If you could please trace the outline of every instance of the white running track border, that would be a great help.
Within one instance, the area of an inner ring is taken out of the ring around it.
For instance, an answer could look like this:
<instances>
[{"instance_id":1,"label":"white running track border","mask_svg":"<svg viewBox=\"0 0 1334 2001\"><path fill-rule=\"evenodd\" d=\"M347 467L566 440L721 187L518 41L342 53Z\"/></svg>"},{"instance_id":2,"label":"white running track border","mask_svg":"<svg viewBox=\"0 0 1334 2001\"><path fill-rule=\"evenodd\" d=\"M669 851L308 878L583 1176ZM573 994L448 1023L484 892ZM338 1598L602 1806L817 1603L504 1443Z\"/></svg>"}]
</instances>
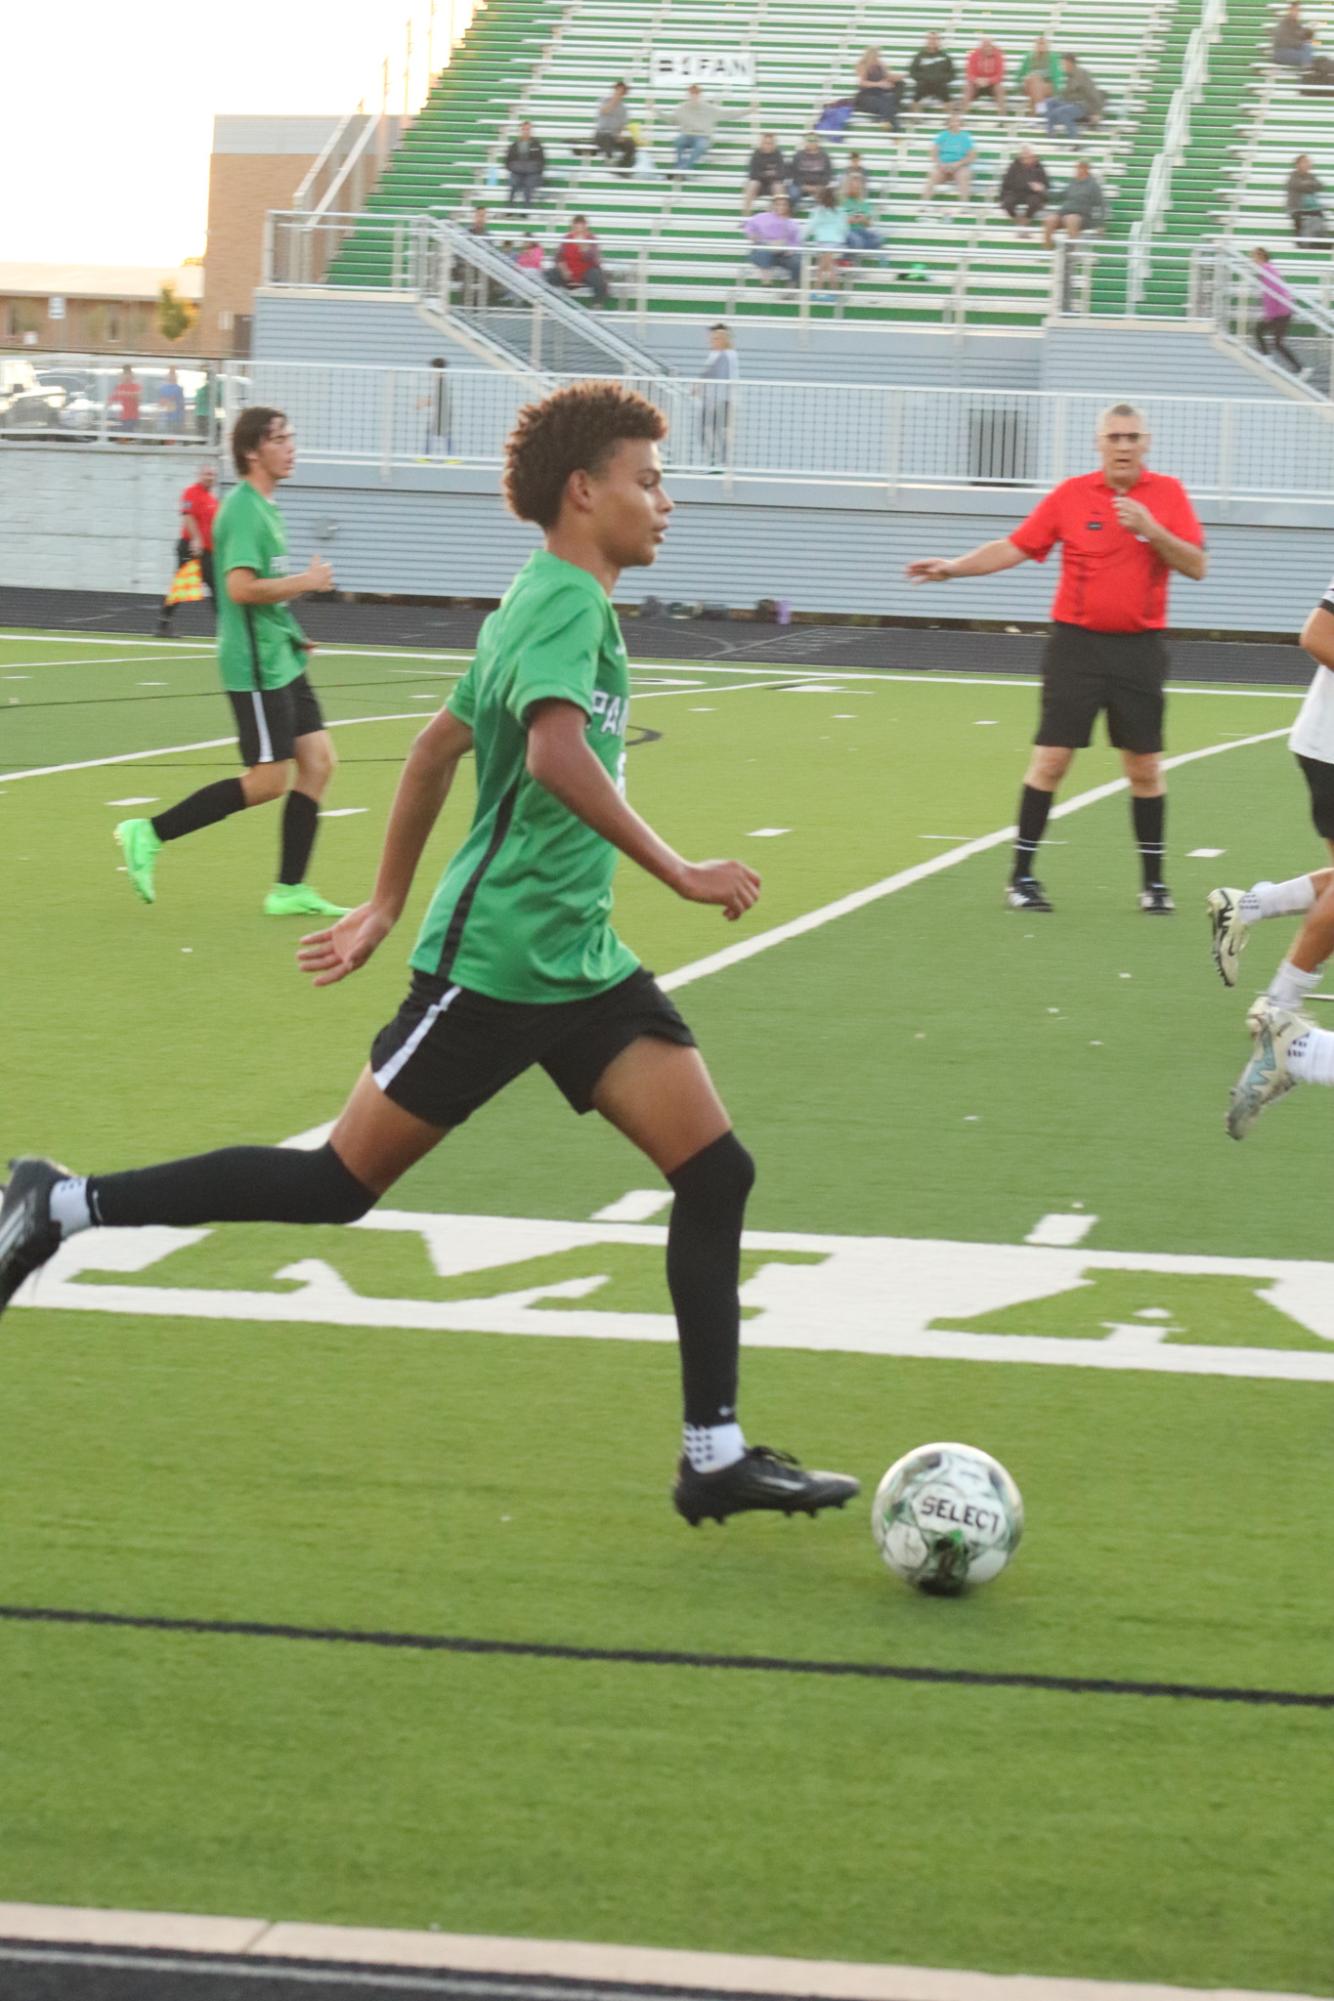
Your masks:
<instances>
[{"instance_id":1,"label":"white running track border","mask_svg":"<svg viewBox=\"0 0 1334 2001\"><path fill-rule=\"evenodd\" d=\"M0 1940L57 1948L79 1948L78 1961L87 1965L89 1951L112 1955L117 1949L218 1956L232 1979L276 1970L244 1962L257 1958L298 1962L282 1969L281 1979L364 1984L369 1992L429 1991L430 1983L410 1978L434 1970L539 1981L551 1979L650 1986L714 1996L732 1993L820 2001L1316 2001L1308 1996L1021 1975L1002 1976L955 1970L664 1950L577 1942L329 1926L248 1918L0 1903ZM301 1961L326 1962L365 1973L302 1970ZM0 1959L25 1956L0 1948ZM181 1972L203 1970L182 1960Z\"/></svg>"}]
</instances>

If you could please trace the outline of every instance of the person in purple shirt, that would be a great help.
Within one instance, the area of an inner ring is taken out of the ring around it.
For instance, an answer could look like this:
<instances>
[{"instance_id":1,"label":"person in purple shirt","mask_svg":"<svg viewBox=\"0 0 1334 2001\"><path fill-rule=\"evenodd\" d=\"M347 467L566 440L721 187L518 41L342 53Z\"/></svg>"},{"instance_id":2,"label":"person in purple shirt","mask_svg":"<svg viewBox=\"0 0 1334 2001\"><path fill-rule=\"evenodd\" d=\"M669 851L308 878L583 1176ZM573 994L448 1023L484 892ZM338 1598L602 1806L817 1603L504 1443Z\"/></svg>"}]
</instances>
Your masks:
<instances>
[{"instance_id":1,"label":"person in purple shirt","mask_svg":"<svg viewBox=\"0 0 1334 2001\"><path fill-rule=\"evenodd\" d=\"M1292 372L1307 380L1312 373L1287 345L1286 339L1296 307L1296 301L1289 286L1274 264L1267 249L1256 247L1251 254L1256 267L1261 300L1260 311L1254 331L1255 343L1267 361L1270 356L1271 341L1275 356L1282 356Z\"/></svg>"},{"instance_id":2,"label":"person in purple shirt","mask_svg":"<svg viewBox=\"0 0 1334 2001\"><path fill-rule=\"evenodd\" d=\"M752 243L750 258L767 282L770 271L781 270L793 285L800 282L800 256L797 248L802 240L801 226L792 215L790 199L778 194L772 198L768 210L747 219L743 225L745 233Z\"/></svg>"}]
</instances>

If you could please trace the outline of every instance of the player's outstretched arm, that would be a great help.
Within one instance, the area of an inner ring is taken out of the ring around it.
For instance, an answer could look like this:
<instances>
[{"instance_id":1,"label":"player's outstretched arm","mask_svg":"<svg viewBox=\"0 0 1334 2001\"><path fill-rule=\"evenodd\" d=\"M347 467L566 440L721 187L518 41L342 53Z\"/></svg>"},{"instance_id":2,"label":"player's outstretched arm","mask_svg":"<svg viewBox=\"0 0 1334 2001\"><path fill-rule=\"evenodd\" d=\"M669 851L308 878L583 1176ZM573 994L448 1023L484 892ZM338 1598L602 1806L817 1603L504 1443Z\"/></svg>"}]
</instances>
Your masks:
<instances>
[{"instance_id":1,"label":"player's outstretched arm","mask_svg":"<svg viewBox=\"0 0 1334 2001\"><path fill-rule=\"evenodd\" d=\"M913 584L938 583L964 578L991 575L1011 568L1029 559L1009 538L1001 538L982 545L964 555L952 559L935 557L915 560L906 566L905 573Z\"/></svg>"},{"instance_id":2,"label":"player's outstretched arm","mask_svg":"<svg viewBox=\"0 0 1334 2001\"><path fill-rule=\"evenodd\" d=\"M576 704L554 699L534 705L528 727L527 768L531 776L579 818L643 869L687 900L720 906L729 922L739 918L757 901L762 883L758 874L739 861L726 859L693 864L684 860L628 805L585 740L587 717Z\"/></svg>"},{"instance_id":3,"label":"player's outstretched arm","mask_svg":"<svg viewBox=\"0 0 1334 2001\"><path fill-rule=\"evenodd\" d=\"M336 983L364 964L392 930L404 908L423 849L449 794L459 761L473 745L473 731L445 708L420 733L407 758L391 808L376 882L370 900L347 914L336 925L303 938L298 953L298 965L319 987Z\"/></svg>"},{"instance_id":4,"label":"player's outstretched arm","mask_svg":"<svg viewBox=\"0 0 1334 2001\"><path fill-rule=\"evenodd\" d=\"M274 578L262 578L251 568L240 566L230 569L226 576L226 590L231 602L244 605L272 605L283 604L308 593L326 593L335 586L332 568L323 557L316 555L306 570L293 576Z\"/></svg>"}]
</instances>

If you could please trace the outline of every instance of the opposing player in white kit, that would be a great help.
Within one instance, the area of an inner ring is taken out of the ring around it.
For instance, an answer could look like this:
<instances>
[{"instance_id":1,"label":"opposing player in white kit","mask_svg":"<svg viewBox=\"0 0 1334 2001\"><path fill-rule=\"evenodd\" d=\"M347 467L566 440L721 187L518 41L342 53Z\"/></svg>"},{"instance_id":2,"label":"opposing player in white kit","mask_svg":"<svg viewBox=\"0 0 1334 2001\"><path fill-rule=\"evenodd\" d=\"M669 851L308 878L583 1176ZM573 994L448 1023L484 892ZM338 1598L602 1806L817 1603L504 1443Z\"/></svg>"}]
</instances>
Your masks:
<instances>
[{"instance_id":1,"label":"opposing player in white kit","mask_svg":"<svg viewBox=\"0 0 1334 2001\"><path fill-rule=\"evenodd\" d=\"M1244 1138L1267 1105L1300 1082L1334 1085L1334 1034L1317 1028L1300 1010L1334 951L1334 870L1333 866L1281 882L1260 881L1249 891L1217 887L1207 898L1214 962L1226 986L1236 984L1240 954L1256 921L1283 916L1305 916L1304 925L1288 957L1281 962L1265 994L1249 1010L1247 1020L1255 1049L1232 1092L1226 1130L1236 1140ZM1309 785L1313 823L1334 857L1334 583L1307 621L1300 641L1318 665L1288 742Z\"/></svg>"}]
</instances>

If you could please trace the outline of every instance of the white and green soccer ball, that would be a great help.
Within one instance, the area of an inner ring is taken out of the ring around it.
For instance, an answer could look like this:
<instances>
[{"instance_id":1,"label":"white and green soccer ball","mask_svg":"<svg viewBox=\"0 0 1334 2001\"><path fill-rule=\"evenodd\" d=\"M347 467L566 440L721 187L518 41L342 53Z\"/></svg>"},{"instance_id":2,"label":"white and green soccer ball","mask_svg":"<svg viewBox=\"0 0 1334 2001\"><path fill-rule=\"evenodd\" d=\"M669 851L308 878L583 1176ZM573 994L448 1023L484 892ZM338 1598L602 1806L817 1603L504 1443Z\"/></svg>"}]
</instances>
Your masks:
<instances>
[{"instance_id":1,"label":"white and green soccer ball","mask_svg":"<svg viewBox=\"0 0 1334 2001\"><path fill-rule=\"evenodd\" d=\"M883 1560L891 1571L920 1590L937 1595L956 1595L968 1585L986 1582L1001 1573L1022 1538L1025 1511L1019 1488L1005 1468L986 1452L962 1443L940 1442L919 1446L895 1462L880 1481L872 1505L872 1530Z\"/></svg>"}]
</instances>

